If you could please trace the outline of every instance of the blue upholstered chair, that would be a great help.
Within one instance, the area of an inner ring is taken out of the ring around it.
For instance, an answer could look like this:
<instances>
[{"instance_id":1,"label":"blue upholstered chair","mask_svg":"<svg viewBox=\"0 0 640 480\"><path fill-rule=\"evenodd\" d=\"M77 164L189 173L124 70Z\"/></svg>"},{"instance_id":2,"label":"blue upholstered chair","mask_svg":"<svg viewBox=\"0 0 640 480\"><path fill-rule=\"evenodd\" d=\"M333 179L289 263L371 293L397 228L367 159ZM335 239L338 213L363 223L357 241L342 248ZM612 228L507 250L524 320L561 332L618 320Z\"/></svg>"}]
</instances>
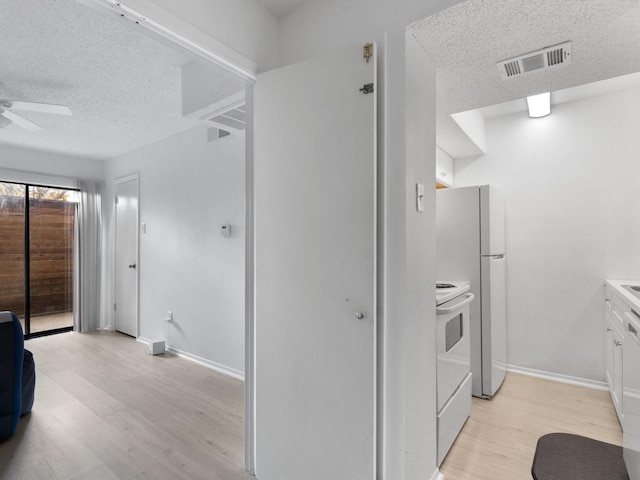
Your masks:
<instances>
[{"instance_id":1,"label":"blue upholstered chair","mask_svg":"<svg viewBox=\"0 0 640 480\"><path fill-rule=\"evenodd\" d=\"M24 349L24 339L21 325L16 315L6 311L0 313L0 441L5 440L13 435L17 428L19 417L30 412L33 404L35 384L35 371L32 353Z\"/></svg>"}]
</instances>

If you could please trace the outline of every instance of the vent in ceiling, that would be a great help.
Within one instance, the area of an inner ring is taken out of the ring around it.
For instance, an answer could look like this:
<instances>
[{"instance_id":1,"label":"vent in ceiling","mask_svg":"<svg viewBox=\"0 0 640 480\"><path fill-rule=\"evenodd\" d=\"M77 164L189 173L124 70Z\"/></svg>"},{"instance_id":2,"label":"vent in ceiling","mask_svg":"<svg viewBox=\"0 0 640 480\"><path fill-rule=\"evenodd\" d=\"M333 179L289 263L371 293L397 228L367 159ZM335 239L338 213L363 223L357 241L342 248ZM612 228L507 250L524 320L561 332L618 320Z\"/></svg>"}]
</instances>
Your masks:
<instances>
[{"instance_id":1,"label":"vent in ceiling","mask_svg":"<svg viewBox=\"0 0 640 480\"><path fill-rule=\"evenodd\" d=\"M229 131L214 127L210 127L208 130L208 141L210 142L212 141L221 139L230 135L231 134Z\"/></svg>"},{"instance_id":2,"label":"vent in ceiling","mask_svg":"<svg viewBox=\"0 0 640 480\"><path fill-rule=\"evenodd\" d=\"M536 71L566 65L571 63L571 42L566 42L561 44L549 47L496 63L501 79L505 80L527 74Z\"/></svg>"},{"instance_id":3,"label":"vent in ceiling","mask_svg":"<svg viewBox=\"0 0 640 480\"><path fill-rule=\"evenodd\" d=\"M240 101L226 106L222 109L208 114L199 119L209 125L225 131L240 131L245 130L246 124L245 103L244 99Z\"/></svg>"}]
</instances>

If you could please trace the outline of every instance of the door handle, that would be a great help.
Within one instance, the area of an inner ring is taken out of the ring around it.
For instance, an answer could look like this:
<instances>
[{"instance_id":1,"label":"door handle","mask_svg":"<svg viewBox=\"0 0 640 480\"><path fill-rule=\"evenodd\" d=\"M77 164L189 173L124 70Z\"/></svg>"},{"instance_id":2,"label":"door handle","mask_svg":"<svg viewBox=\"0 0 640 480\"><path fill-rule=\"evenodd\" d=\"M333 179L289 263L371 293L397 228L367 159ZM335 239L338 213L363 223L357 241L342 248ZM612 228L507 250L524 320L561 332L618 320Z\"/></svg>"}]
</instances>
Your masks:
<instances>
[{"instance_id":1,"label":"door handle","mask_svg":"<svg viewBox=\"0 0 640 480\"><path fill-rule=\"evenodd\" d=\"M134 263L135 264L131 264L128 266L130 269L134 269L136 268L136 264Z\"/></svg>"},{"instance_id":2,"label":"door handle","mask_svg":"<svg viewBox=\"0 0 640 480\"><path fill-rule=\"evenodd\" d=\"M469 292L465 294L465 298L460 301L457 301L450 306L446 306L449 302L446 303L441 307L436 308L436 315L442 315L447 314L459 309L465 305L469 303L475 298L474 294Z\"/></svg>"}]
</instances>

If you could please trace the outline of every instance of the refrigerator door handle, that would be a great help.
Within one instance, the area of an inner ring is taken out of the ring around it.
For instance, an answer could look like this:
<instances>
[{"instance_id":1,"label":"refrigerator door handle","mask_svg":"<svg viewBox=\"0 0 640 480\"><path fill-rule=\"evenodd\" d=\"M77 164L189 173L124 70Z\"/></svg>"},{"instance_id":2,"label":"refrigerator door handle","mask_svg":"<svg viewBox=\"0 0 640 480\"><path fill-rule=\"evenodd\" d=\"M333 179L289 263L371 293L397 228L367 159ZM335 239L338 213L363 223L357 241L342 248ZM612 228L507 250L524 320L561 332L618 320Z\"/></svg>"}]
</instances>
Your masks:
<instances>
[{"instance_id":1,"label":"refrigerator door handle","mask_svg":"<svg viewBox=\"0 0 640 480\"><path fill-rule=\"evenodd\" d=\"M482 255L482 257L492 258L495 259L502 259L506 256L504 254L501 254L497 255Z\"/></svg>"}]
</instances>

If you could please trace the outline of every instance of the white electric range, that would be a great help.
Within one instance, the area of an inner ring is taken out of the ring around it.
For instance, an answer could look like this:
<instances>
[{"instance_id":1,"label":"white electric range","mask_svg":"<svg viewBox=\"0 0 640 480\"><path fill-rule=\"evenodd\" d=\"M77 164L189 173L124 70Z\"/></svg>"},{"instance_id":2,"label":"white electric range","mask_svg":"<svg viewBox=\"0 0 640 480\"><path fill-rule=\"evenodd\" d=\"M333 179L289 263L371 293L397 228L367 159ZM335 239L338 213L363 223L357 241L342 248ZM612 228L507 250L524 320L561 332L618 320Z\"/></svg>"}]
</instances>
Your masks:
<instances>
[{"instance_id":1,"label":"white electric range","mask_svg":"<svg viewBox=\"0 0 640 480\"><path fill-rule=\"evenodd\" d=\"M470 283L465 281L444 281L436 283L437 363L437 419L438 431L437 452L438 466L442 463L457 436L471 413L471 385L470 359L471 355L470 344L469 304L474 300L474 294L470 292Z\"/></svg>"},{"instance_id":2,"label":"white electric range","mask_svg":"<svg viewBox=\"0 0 640 480\"><path fill-rule=\"evenodd\" d=\"M436 283L436 306L438 306L461 295L470 290L470 284L466 281L440 281Z\"/></svg>"}]
</instances>

